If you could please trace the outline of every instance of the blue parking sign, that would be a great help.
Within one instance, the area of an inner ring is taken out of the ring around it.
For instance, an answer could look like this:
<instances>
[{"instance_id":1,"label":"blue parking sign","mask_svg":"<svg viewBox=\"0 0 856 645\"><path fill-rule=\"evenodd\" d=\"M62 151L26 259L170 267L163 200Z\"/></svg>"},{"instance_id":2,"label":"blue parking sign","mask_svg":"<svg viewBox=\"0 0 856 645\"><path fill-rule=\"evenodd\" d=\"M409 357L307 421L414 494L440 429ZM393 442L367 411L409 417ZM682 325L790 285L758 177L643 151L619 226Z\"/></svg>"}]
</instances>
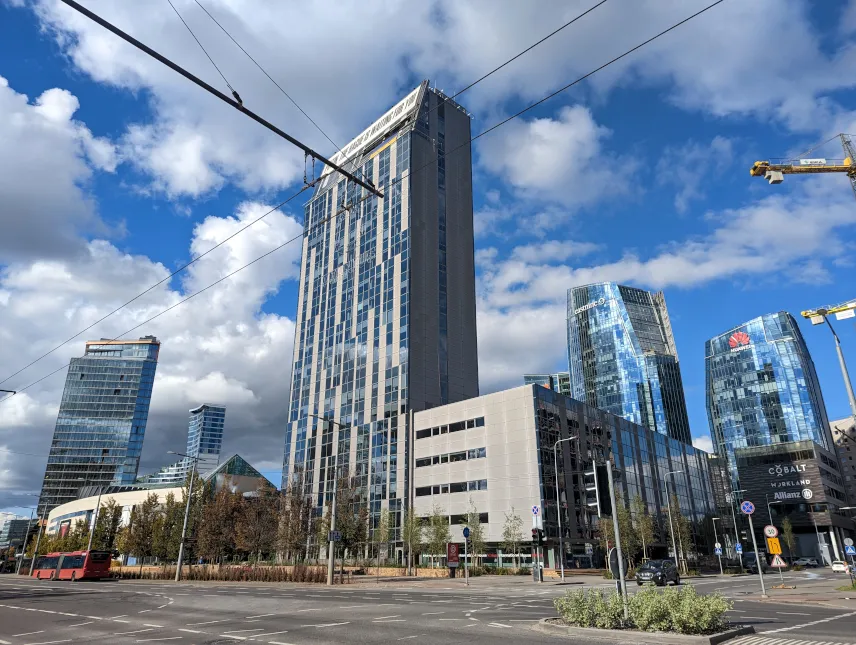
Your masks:
<instances>
[{"instance_id":1,"label":"blue parking sign","mask_svg":"<svg viewBox=\"0 0 856 645\"><path fill-rule=\"evenodd\" d=\"M852 545L848 546L845 546L845 554L847 555L856 556L856 546Z\"/></svg>"},{"instance_id":2,"label":"blue parking sign","mask_svg":"<svg viewBox=\"0 0 856 645\"><path fill-rule=\"evenodd\" d=\"M715 548L715 555L719 556L722 555L722 549L720 548Z\"/></svg>"},{"instance_id":3,"label":"blue parking sign","mask_svg":"<svg viewBox=\"0 0 856 645\"><path fill-rule=\"evenodd\" d=\"M741 554L742 554L743 550L742 544L738 543L735 545L735 549L736 553Z\"/></svg>"}]
</instances>

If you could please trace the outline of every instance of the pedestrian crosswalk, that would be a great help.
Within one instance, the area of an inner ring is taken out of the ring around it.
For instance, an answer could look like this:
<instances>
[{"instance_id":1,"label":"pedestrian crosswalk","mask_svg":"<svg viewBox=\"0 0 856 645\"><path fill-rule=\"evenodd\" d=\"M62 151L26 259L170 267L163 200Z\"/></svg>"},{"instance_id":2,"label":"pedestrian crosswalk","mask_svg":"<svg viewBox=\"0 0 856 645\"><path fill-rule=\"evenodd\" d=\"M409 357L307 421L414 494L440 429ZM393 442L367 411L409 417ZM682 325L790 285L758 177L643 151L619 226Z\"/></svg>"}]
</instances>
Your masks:
<instances>
[{"instance_id":1,"label":"pedestrian crosswalk","mask_svg":"<svg viewBox=\"0 0 856 645\"><path fill-rule=\"evenodd\" d=\"M745 636L729 641L729 645L854 645L853 641L846 642L842 641L827 641L809 640L785 639L757 636Z\"/></svg>"}]
</instances>

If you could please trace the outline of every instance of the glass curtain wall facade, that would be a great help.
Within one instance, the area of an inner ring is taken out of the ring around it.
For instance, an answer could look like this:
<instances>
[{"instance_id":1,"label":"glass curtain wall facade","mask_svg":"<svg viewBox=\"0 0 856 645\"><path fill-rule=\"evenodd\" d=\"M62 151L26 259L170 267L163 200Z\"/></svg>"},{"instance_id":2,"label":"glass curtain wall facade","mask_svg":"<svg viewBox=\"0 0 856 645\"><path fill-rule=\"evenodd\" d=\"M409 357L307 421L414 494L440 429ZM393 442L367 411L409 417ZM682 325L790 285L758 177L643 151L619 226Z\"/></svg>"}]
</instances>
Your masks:
<instances>
[{"instance_id":1,"label":"glass curtain wall facade","mask_svg":"<svg viewBox=\"0 0 856 645\"><path fill-rule=\"evenodd\" d=\"M204 404L196 408L190 410L186 454L198 458L197 472L201 475L211 472L219 466L225 420L226 408L223 406ZM164 467L154 473L138 478L137 482L141 484L183 484L193 467L193 460L183 457L178 462Z\"/></svg>"},{"instance_id":2,"label":"glass curtain wall facade","mask_svg":"<svg viewBox=\"0 0 856 645\"><path fill-rule=\"evenodd\" d=\"M106 486L112 484L132 484L137 475L148 415L160 345L156 338L149 336L134 340L104 340L87 342L84 357L71 359L49 455L39 502L39 514L77 498L78 490L84 486Z\"/></svg>"},{"instance_id":3,"label":"glass curtain wall facade","mask_svg":"<svg viewBox=\"0 0 856 645\"><path fill-rule=\"evenodd\" d=\"M572 288L568 292L567 320L568 326L568 347L571 396L596 407L644 426L657 433L687 443L692 443L678 357L664 296L661 292L655 293L607 282Z\"/></svg>"},{"instance_id":4,"label":"glass curtain wall facade","mask_svg":"<svg viewBox=\"0 0 856 645\"><path fill-rule=\"evenodd\" d=\"M470 129L468 113L425 82L332 158L373 184L385 195L381 199L333 172L324 174L306 208L289 415L285 439L282 482L301 481L320 513L331 500L337 474L354 477L363 503L368 504L371 526L375 527L383 507L389 509L392 540L399 540L402 512L408 504L411 423L409 412L478 396Z\"/></svg>"},{"instance_id":5,"label":"glass curtain wall facade","mask_svg":"<svg viewBox=\"0 0 856 645\"><path fill-rule=\"evenodd\" d=\"M537 384L565 395L570 396L571 392L570 379L570 374L567 372L559 372L552 374L525 374L523 378L525 385L533 384Z\"/></svg>"},{"instance_id":6,"label":"glass curtain wall facade","mask_svg":"<svg viewBox=\"0 0 856 645\"><path fill-rule=\"evenodd\" d=\"M814 441L828 451L835 450L830 434L828 418L814 365L797 323L789 313L783 311L756 317L705 342L706 402L711 432L717 451L727 459L734 479L736 475L734 453L738 449L808 440Z\"/></svg>"}]
</instances>

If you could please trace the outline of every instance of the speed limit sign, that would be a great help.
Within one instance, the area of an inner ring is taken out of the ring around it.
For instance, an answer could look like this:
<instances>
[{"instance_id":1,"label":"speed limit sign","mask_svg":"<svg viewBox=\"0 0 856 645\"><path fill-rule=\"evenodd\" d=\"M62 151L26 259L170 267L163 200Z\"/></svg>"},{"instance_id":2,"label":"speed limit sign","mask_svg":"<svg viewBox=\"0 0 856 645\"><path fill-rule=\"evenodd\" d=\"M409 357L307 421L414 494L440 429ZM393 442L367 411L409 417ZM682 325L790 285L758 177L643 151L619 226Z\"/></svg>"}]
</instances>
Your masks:
<instances>
[{"instance_id":1,"label":"speed limit sign","mask_svg":"<svg viewBox=\"0 0 856 645\"><path fill-rule=\"evenodd\" d=\"M778 530L775 526L771 525L764 526L764 535L768 538L776 538L778 535Z\"/></svg>"}]
</instances>

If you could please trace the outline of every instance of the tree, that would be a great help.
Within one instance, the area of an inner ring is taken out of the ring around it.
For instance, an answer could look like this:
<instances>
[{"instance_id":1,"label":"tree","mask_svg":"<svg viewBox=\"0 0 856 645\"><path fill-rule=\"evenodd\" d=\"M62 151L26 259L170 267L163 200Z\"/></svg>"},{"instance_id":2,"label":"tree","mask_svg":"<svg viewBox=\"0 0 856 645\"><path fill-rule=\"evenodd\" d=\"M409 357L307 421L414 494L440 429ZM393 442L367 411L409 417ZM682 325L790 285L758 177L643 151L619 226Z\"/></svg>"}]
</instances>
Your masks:
<instances>
[{"instance_id":1,"label":"tree","mask_svg":"<svg viewBox=\"0 0 856 645\"><path fill-rule=\"evenodd\" d=\"M684 575L688 572L687 555L692 549L692 526L690 520L681 513L680 505L678 496L673 492L670 497L671 503L672 520L674 525L675 536L674 537L679 551L679 555Z\"/></svg>"},{"instance_id":2,"label":"tree","mask_svg":"<svg viewBox=\"0 0 856 645\"><path fill-rule=\"evenodd\" d=\"M788 551L789 559L793 561L794 550L796 545L796 539L794 533L792 523L789 517L785 517L782 522L782 539L787 547Z\"/></svg>"},{"instance_id":3,"label":"tree","mask_svg":"<svg viewBox=\"0 0 856 645\"><path fill-rule=\"evenodd\" d=\"M160 513L158 507L158 496L154 493L150 493L144 501L132 510L130 524L130 531L126 545L129 552L139 558L140 570L142 570L143 558L153 556L155 531L157 526Z\"/></svg>"},{"instance_id":4,"label":"tree","mask_svg":"<svg viewBox=\"0 0 856 645\"><path fill-rule=\"evenodd\" d=\"M616 506L613 510L617 515L623 554L628 559L631 569L635 564L636 556L640 548L640 540L634 527L631 511L624 505L622 495L616 491L615 496ZM608 552L609 548L616 546L612 517L605 516L599 520L600 543L604 550Z\"/></svg>"},{"instance_id":5,"label":"tree","mask_svg":"<svg viewBox=\"0 0 856 645\"><path fill-rule=\"evenodd\" d=\"M119 529L122 513L122 507L111 497L99 510L95 525L92 546L94 550L112 550L114 546L116 535Z\"/></svg>"},{"instance_id":6,"label":"tree","mask_svg":"<svg viewBox=\"0 0 856 645\"><path fill-rule=\"evenodd\" d=\"M167 495L159 517L156 524L153 547L153 555L164 560L177 561L185 508L185 504L177 500L174 494L170 491Z\"/></svg>"},{"instance_id":7,"label":"tree","mask_svg":"<svg viewBox=\"0 0 856 645\"><path fill-rule=\"evenodd\" d=\"M374 531L373 540L375 542L377 551L377 566L380 567L380 555L381 545L385 545L388 543L390 534L390 515L388 509L382 508L379 518L377 526Z\"/></svg>"},{"instance_id":8,"label":"tree","mask_svg":"<svg viewBox=\"0 0 856 645\"><path fill-rule=\"evenodd\" d=\"M304 494L302 486L292 481L281 495L279 502L278 548L284 555L286 560L297 559L299 554L304 552L309 532L312 508L311 502L308 496Z\"/></svg>"},{"instance_id":9,"label":"tree","mask_svg":"<svg viewBox=\"0 0 856 645\"><path fill-rule=\"evenodd\" d=\"M235 547L235 532L238 519L238 510L240 502L240 495L231 492L229 486L223 486L202 508L198 531L198 553L212 562L222 562L222 558L231 553Z\"/></svg>"},{"instance_id":10,"label":"tree","mask_svg":"<svg viewBox=\"0 0 856 645\"><path fill-rule=\"evenodd\" d=\"M510 513L505 513L505 523L503 529L502 540L502 549L504 553L511 553L513 563L516 558L518 568L520 567L519 556L520 546L525 536L523 534L523 520L515 511L514 507L511 507Z\"/></svg>"},{"instance_id":11,"label":"tree","mask_svg":"<svg viewBox=\"0 0 856 645\"><path fill-rule=\"evenodd\" d=\"M641 544L644 560L648 560L647 548L654 540L655 535L654 522L653 518L648 512L647 506L640 495L636 495L633 501L632 510L637 535Z\"/></svg>"},{"instance_id":12,"label":"tree","mask_svg":"<svg viewBox=\"0 0 856 645\"><path fill-rule=\"evenodd\" d=\"M428 534L428 546L431 556L432 568L434 565L434 557L438 556L442 557L446 552L446 546L451 540L451 536L448 517L443 509L435 504L429 517Z\"/></svg>"},{"instance_id":13,"label":"tree","mask_svg":"<svg viewBox=\"0 0 856 645\"><path fill-rule=\"evenodd\" d=\"M470 559L475 563L477 557L479 562L486 549L484 530L483 526L480 522L480 514L472 499L470 499L470 508L467 514L466 523L470 530L469 540L471 550L469 554Z\"/></svg>"},{"instance_id":14,"label":"tree","mask_svg":"<svg viewBox=\"0 0 856 645\"><path fill-rule=\"evenodd\" d=\"M270 553L274 546L277 533L276 490L268 485L261 485L257 492L257 496L250 498L241 498L238 505L238 522L236 532L237 548L254 555L260 560L263 553Z\"/></svg>"},{"instance_id":15,"label":"tree","mask_svg":"<svg viewBox=\"0 0 856 645\"><path fill-rule=\"evenodd\" d=\"M421 551L423 544L423 527L420 518L417 517L412 506L407 509L404 519L402 529L402 540L407 545L408 551L408 575L412 575L412 566L413 560L412 556L414 549Z\"/></svg>"}]
</instances>

